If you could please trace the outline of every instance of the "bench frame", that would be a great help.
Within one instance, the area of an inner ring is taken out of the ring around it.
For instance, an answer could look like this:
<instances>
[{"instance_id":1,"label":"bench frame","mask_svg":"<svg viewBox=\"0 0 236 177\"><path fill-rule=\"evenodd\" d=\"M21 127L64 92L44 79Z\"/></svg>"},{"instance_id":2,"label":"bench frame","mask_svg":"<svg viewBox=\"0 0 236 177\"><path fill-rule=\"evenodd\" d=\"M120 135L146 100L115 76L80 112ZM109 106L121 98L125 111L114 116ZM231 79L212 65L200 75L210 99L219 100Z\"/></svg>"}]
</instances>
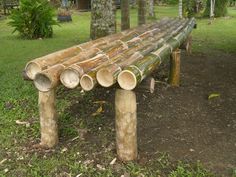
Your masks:
<instances>
[{"instance_id":1,"label":"bench frame","mask_svg":"<svg viewBox=\"0 0 236 177\"><path fill-rule=\"evenodd\" d=\"M134 91L130 91L119 89L117 89L115 99L115 108L116 112L115 116L116 126L116 146L118 158L123 161L136 160L138 156L137 139L137 112L136 95ZM56 88L47 92L39 92L39 105L40 121L41 141L40 146L44 147L51 148L57 145L59 141L58 130L58 122L56 108L55 104L56 94ZM177 49L173 51L170 57L170 66L169 79L168 81L171 86L178 87L180 83L180 62L181 50ZM191 41L192 39L190 35L185 43L185 45L180 47L186 50L189 55L191 52ZM153 82L151 82L150 85L153 90Z\"/></svg>"}]
</instances>

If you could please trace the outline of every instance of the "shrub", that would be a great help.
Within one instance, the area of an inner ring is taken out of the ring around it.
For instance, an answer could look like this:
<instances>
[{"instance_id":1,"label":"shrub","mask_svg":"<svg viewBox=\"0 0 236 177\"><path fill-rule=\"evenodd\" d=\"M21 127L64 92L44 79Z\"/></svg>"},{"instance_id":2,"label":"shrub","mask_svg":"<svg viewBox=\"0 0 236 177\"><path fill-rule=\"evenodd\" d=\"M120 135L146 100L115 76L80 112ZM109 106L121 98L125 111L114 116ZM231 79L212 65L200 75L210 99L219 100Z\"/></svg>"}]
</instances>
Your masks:
<instances>
[{"instance_id":1,"label":"shrub","mask_svg":"<svg viewBox=\"0 0 236 177\"><path fill-rule=\"evenodd\" d=\"M52 37L53 33L53 29L52 27L53 25L57 25L57 22L53 19L54 13L52 12L54 12L52 8L47 0L21 0L19 9L13 11L11 16L10 17L11 21L9 23L10 26L14 27L14 29L13 33L17 31L19 32L22 37L31 39L44 38Z\"/></svg>"}]
</instances>

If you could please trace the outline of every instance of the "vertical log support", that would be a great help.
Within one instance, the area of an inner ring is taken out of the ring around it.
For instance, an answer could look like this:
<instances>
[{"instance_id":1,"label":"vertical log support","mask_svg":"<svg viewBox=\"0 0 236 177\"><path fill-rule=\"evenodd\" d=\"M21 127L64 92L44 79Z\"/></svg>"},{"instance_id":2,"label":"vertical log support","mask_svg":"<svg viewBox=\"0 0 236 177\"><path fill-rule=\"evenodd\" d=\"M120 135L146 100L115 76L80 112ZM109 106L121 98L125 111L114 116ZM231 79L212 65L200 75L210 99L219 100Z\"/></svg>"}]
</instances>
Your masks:
<instances>
[{"instance_id":1,"label":"vertical log support","mask_svg":"<svg viewBox=\"0 0 236 177\"><path fill-rule=\"evenodd\" d=\"M169 84L172 86L176 86L177 88L180 84L180 64L181 50L179 49L177 49L173 52L172 52L170 60L170 67L169 80Z\"/></svg>"},{"instance_id":2,"label":"vertical log support","mask_svg":"<svg viewBox=\"0 0 236 177\"><path fill-rule=\"evenodd\" d=\"M129 161L137 159L137 153L138 155L137 148L137 115L136 110L137 112L136 96L134 92L133 91L121 90L119 89L116 91L115 100L116 124L116 143L118 158L123 161Z\"/></svg>"},{"instance_id":3,"label":"vertical log support","mask_svg":"<svg viewBox=\"0 0 236 177\"><path fill-rule=\"evenodd\" d=\"M50 148L51 148L57 144L58 142L58 128L56 111L55 106L55 89L54 89L47 92L39 92L39 105L40 121L41 141L40 145Z\"/></svg>"}]
</instances>

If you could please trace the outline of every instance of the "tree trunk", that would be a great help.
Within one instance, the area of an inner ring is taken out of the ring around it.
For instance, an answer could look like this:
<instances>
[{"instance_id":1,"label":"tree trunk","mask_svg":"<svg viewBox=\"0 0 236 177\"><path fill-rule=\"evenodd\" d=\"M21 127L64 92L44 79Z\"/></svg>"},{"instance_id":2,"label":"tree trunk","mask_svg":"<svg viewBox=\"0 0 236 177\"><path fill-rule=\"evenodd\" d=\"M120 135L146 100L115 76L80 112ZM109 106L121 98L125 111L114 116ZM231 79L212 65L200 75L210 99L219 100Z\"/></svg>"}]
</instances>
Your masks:
<instances>
[{"instance_id":1,"label":"tree trunk","mask_svg":"<svg viewBox=\"0 0 236 177\"><path fill-rule=\"evenodd\" d=\"M155 4L154 0L149 0L149 17L155 18Z\"/></svg>"},{"instance_id":2,"label":"tree trunk","mask_svg":"<svg viewBox=\"0 0 236 177\"><path fill-rule=\"evenodd\" d=\"M130 28L130 19L129 4L129 0L121 0L121 29L122 31Z\"/></svg>"},{"instance_id":3,"label":"tree trunk","mask_svg":"<svg viewBox=\"0 0 236 177\"><path fill-rule=\"evenodd\" d=\"M91 39L96 39L105 36L115 33L116 26L114 25L116 24L115 22L114 5L113 0L92 0L91 3L91 28L90 35Z\"/></svg>"},{"instance_id":4,"label":"tree trunk","mask_svg":"<svg viewBox=\"0 0 236 177\"><path fill-rule=\"evenodd\" d=\"M183 18L183 4L182 0L179 0L179 18Z\"/></svg>"},{"instance_id":5,"label":"tree trunk","mask_svg":"<svg viewBox=\"0 0 236 177\"><path fill-rule=\"evenodd\" d=\"M138 0L138 25L142 25L146 23L146 0Z\"/></svg>"}]
</instances>

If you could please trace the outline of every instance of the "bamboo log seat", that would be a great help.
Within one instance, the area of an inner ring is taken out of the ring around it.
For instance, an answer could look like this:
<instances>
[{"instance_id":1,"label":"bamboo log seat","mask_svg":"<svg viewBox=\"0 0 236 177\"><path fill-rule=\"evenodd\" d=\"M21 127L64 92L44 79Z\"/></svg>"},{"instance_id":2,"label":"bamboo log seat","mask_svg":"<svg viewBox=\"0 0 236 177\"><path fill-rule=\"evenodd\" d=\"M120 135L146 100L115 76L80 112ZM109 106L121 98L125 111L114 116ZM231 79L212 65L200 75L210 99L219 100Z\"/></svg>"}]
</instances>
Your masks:
<instances>
[{"instance_id":1,"label":"bamboo log seat","mask_svg":"<svg viewBox=\"0 0 236 177\"><path fill-rule=\"evenodd\" d=\"M159 21L154 23L144 25L82 44L71 47L33 60L27 63L24 71L25 75L28 79L33 81L35 86L39 92L39 104L41 135L41 145L46 146L50 148L55 146L58 142L57 114L55 107L55 89L61 84L68 88L72 89L79 87L86 91L90 91L96 88L97 85L108 88L118 83L121 89L117 89L115 100L116 124L116 134L117 152L119 159L124 161L135 160L137 157L137 120L136 111L137 109L135 92L133 91L144 79L149 86L150 92L154 91L155 80L149 76L166 60L170 58L170 63L169 84L173 86L179 86L180 80L180 49L186 49L189 53L191 50L191 33L196 24L195 19L164 18Z\"/></svg>"}]
</instances>

